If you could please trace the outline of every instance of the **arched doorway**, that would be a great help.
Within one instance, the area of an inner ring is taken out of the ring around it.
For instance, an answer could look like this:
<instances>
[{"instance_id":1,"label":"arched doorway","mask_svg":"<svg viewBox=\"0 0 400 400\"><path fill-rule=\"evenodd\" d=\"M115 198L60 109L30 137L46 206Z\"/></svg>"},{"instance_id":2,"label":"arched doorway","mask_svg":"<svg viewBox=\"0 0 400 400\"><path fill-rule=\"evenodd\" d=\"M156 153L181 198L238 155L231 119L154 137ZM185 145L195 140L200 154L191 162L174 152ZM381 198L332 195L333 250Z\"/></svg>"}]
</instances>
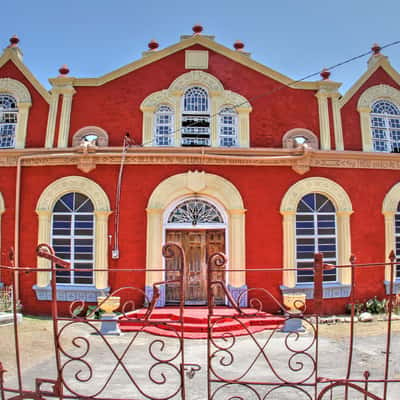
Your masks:
<instances>
[{"instance_id":1,"label":"arched doorway","mask_svg":"<svg viewBox=\"0 0 400 400\"><path fill-rule=\"evenodd\" d=\"M164 218L164 233L166 242L174 242L181 245L185 253L186 261L185 265L187 278L185 284L187 305L202 305L207 303L207 261L210 255L216 252L226 252L226 214L222 207L210 199L196 196L182 199L172 204L166 211ZM176 285L168 284L166 288L166 304L178 304L180 300L180 290ZM166 266L166 280L176 279L175 275L178 266L173 264L177 260L168 260ZM223 304L225 300L223 291L219 288L214 294L216 303ZM213 279L225 280L227 275L222 271L214 274Z\"/></svg>"},{"instance_id":2,"label":"arched doorway","mask_svg":"<svg viewBox=\"0 0 400 400\"><path fill-rule=\"evenodd\" d=\"M145 291L148 298L153 298L153 284L165 280L165 275L160 267L164 265L161 249L166 239L166 231L165 226L166 220L175 207L185 200L192 198L201 198L214 205L221 212L225 224L224 229L225 233L224 240L225 252L228 257L226 280L229 291L236 300L242 292L246 292L245 261L245 210L242 198L239 191L233 184L223 177L201 171L190 171L171 176L159 183L150 196L146 209L147 219L146 278ZM165 285L159 285L160 295L156 306L164 306L166 302L166 290ZM245 306L247 302L246 293L240 297L241 305ZM199 228L193 229L193 224L186 226L195 232ZM179 225L178 229L183 229L183 225Z\"/></svg>"}]
</instances>

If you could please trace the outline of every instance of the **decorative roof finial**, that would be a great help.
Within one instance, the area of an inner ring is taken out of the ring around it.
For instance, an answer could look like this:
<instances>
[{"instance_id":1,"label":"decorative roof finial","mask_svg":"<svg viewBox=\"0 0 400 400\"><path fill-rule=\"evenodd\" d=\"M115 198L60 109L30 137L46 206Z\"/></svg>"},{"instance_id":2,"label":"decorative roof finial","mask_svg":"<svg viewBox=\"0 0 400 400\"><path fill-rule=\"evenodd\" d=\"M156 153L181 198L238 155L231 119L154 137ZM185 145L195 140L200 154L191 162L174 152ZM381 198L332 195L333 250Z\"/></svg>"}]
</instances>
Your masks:
<instances>
[{"instance_id":1,"label":"decorative roof finial","mask_svg":"<svg viewBox=\"0 0 400 400\"><path fill-rule=\"evenodd\" d=\"M331 74L331 73L327 68L323 68L321 72L320 71L320 76L321 76L323 80L329 80L329 78Z\"/></svg>"},{"instance_id":2,"label":"decorative roof finial","mask_svg":"<svg viewBox=\"0 0 400 400\"><path fill-rule=\"evenodd\" d=\"M20 40L17 35L14 35L9 39L10 45L8 46L9 48L18 47L18 42L19 44Z\"/></svg>"},{"instance_id":3,"label":"decorative roof finial","mask_svg":"<svg viewBox=\"0 0 400 400\"><path fill-rule=\"evenodd\" d=\"M236 51L243 51L243 50L245 46L243 42L239 40L238 40L234 42L233 47L234 47Z\"/></svg>"},{"instance_id":4,"label":"decorative roof finial","mask_svg":"<svg viewBox=\"0 0 400 400\"><path fill-rule=\"evenodd\" d=\"M194 33L194 35L200 35L203 30L203 26L199 24L195 24L192 28L192 30Z\"/></svg>"},{"instance_id":5,"label":"decorative roof finial","mask_svg":"<svg viewBox=\"0 0 400 400\"><path fill-rule=\"evenodd\" d=\"M148 43L148 47L150 51L154 51L159 48L159 43L154 39L153 39Z\"/></svg>"},{"instance_id":6,"label":"decorative roof finial","mask_svg":"<svg viewBox=\"0 0 400 400\"><path fill-rule=\"evenodd\" d=\"M63 65L59 68L59 70L60 76L64 77L68 75L70 71L67 65L65 64Z\"/></svg>"},{"instance_id":7,"label":"decorative roof finial","mask_svg":"<svg viewBox=\"0 0 400 400\"><path fill-rule=\"evenodd\" d=\"M381 54L380 52L381 48L379 45L380 44L374 43L371 48L371 49L373 52L375 56L377 56Z\"/></svg>"}]
</instances>

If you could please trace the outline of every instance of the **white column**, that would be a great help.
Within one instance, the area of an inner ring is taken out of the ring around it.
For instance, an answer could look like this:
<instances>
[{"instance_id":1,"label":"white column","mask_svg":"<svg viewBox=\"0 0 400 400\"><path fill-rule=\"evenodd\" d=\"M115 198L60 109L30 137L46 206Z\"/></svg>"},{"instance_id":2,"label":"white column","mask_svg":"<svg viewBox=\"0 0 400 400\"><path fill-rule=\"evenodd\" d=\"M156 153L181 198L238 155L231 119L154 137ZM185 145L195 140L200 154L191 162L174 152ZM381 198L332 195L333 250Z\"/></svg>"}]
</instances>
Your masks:
<instances>
[{"instance_id":1,"label":"white column","mask_svg":"<svg viewBox=\"0 0 400 400\"><path fill-rule=\"evenodd\" d=\"M360 107L359 106L358 111L360 114L360 120L362 139L362 143L363 151L368 152L374 152L373 145L371 127L370 117L370 113L371 111L369 107Z\"/></svg>"},{"instance_id":2,"label":"white column","mask_svg":"<svg viewBox=\"0 0 400 400\"><path fill-rule=\"evenodd\" d=\"M18 104L18 118L16 134L15 141L15 148L20 149L25 148L25 146L27 131L29 111L31 104L30 102L22 102Z\"/></svg>"},{"instance_id":3,"label":"white column","mask_svg":"<svg viewBox=\"0 0 400 400\"><path fill-rule=\"evenodd\" d=\"M151 286L154 282L163 281L163 275L162 271L150 271L153 269L159 269L163 268L162 251L161 253L162 245L162 209L146 209L147 215L147 227L146 250L146 286Z\"/></svg>"},{"instance_id":4,"label":"white column","mask_svg":"<svg viewBox=\"0 0 400 400\"><path fill-rule=\"evenodd\" d=\"M250 133L249 114L251 110L250 108L237 108L236 110L238 113L238 127L239 133L238 131L239 146L245 148L250 147Z\"/></svg>"},{"instance_id":5,"label":"white column","mask_svg":"<svg viewBox=\"0 0 400 400\"><path fill-rule=\"evenodd\" d=\"M320 130L320 146L322 150L330 150L331 148L330 131L329 118L327 93L323 92L317 92L316 96L318 100L319 120Z\"/></svg>"},{"instance_id":6,"label":"white column","mask_svg":"<svg viewBox=\"0 0 400 400\"><path fill-rule=\"evenodd\" d=\"M229 214L229 227L228 225L229 233L229 260L228 258L229 267L233 269L241 270L241 272L231 272L229 278L229 285L236 287L241 287L246 284L246 278L245 274L246 270L245 253L245 209L240 209L234 210L228 210Z\"/></svg>"},{"instance_id":7,"label":"white column","mask_svg":"<svg viewBox=\"0 0 400 400\"><path fill-rule=\"evenodd\" d=\"M339 99L339 93L332 95L333 122L334 124L335 147L335 149L339 151L343 151L344 149L343 134L342 127L341 114L339 106L338 97Z\"/></svg>"},{"instance_id":8,"label":"white column","mask_svg":"<svg viewBox=\"0 0 400 400\"><path fill-rule=\"evenodd\" d=\"M72 99L75 91L71 86L71 88L63 90L63 98L61 115L60 122L58 141L58 147L68 147L68 139L70 124L71 109L72 105Z\"/></svg>"},{"instance_id":9,"label":"white column","mask_svg":"<svg viewBox=\"0 0 400 400\"><path fill-rule=\"evenodd\" d=\"M285 211L283 214L283 264L284 268L293 269L296 267L295 242L295 223L296 215L295 211ZM295 287L296 283L296 272L293 270L289 271L283 271L283 285L287 287L291 288Z\"/></svg>"},{"instance_id":10,"label":"white column","mask_svg":"<svg viewBox=\"0 0 400 400\"><path fill-rule=\"evenodd\" d=\"M52 90L51 100L50 102L48 118L46 133L45 147L48 148L52 148L54 145L54 141L56 121L58 107L59 97L59 92L55 90Z\"/></svg>"},{"instance_id":11,"label":"white column","mask_svg":"<svg viewBox=\"0 0 400 400\"><path fill-rule=\"evenodd\" d=\"M38 244L50 244L51 238L51 211L45 210L36 210L38 217L39 226L38 227ZM42 287L47 286L50 282L50 272L41 271L37 273L37 286ZM50 261L40 257L37 257L37 268L46 268L50 269L51 267Z\"/></svg>"},{"instance_id":12,"label":"white column","mask_svg":"<svg viewBox=\"0 0 400 400\"><path fill-rule=\"evenodd\" d=\"M94 274L94 279L95 285L97 289L103 289L108 287L108 271L104 270L108 268L108 217L113 212L109 211L94 211L95 219L95 244L94 249L95 253ZM102 269L105 271L97 271L97 269Z\"/></svg>"},{"instance_id":13,"label":"white column","mask_svg":"<svg viewBox=\"0 0 400 400\"><path fill-rule=\"evenodd\" d=\"M393 249L394 252L396 248L395 239L395 212L384 212L385 226L385 258L386 262L390 262L389 255ZM388 265L385 269L385 280L390 282L390 266ZM396 279L396 274L394 274L394 279Z\"/></svg>"},{"instance_id":14,"label":"white column","mask_svg":"<svg viewBox=\"0 0 400 400\"><path fill-rule=\"evenodd\" d=\"M345 265L350 263L351 249L350 215L353 211L341 211L337 213L337 222L338 254L338 265ZM339 271L339 279L342 284L351 284L351 268L344 268Z\"/></svg>"}]
</instances>

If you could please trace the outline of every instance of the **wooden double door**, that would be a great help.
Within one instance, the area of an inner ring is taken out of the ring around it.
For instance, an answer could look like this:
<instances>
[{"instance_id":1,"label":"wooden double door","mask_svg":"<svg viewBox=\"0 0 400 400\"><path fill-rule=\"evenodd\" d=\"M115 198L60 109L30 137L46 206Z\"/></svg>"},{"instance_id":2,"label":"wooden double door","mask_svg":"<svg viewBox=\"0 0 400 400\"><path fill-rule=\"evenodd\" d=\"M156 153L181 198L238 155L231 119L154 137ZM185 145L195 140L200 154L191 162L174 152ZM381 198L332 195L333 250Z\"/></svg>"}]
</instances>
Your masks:
<instances>
[{"instance_id":1,"label":"wooden double door","mask_svg":"<svg viewBox=\"0 0 400 400\"><path fill-rule=\"evenodd\" d=\"M203 305L207 304L207 263L209 256L216 252L225 252L225 230L168 230L166 233L166 241L180 244L184 250L186 259L186 279L185 283L186 295L185 305ZM167 304L176 304L180 302L180 289L178 284L166 284L166 300ZM167 260L166 269L166 280L172 280L177 278L177 272L180 268L180 265L176 265L177 260ZM214 293L214 297L217 304L224 304L225 299L222 289L217 287L213 289ZM212 279L225 280L225 271L213 273Z\"/></svg>"}]
</instances>

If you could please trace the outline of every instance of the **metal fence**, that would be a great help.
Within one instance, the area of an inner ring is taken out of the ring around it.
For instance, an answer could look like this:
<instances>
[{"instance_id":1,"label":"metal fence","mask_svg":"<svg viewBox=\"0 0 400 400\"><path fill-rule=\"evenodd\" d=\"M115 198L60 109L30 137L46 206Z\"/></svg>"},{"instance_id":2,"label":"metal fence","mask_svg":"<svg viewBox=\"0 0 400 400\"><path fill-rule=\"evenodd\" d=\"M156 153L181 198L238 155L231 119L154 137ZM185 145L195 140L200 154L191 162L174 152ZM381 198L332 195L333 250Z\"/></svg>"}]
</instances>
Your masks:
<instances>
[{"instance_id":1,"label":"metal fence","mask_svg":"<svg viewBox=\"0 0 400 400\"><path fill-rule=\"evenodd\" d=\"M162 248L165 259L177 259L175 280L154 283L152 297L148 299L142 288L133 285L117 289L102 299L99 305L89 307L83 300L69 303L69 316L61 315L57 300L56 265L69 268L68 264L55 256L52 248L44 244L38 247L38 256L50 260L52 300L51 307L54 350L51 367L47 366L40 376L36 376L32 385L32 370L26 371L21 360L23 353L20 344L20 328L14 315L15 371L8 371L0 364L0 399L37 399L55 398L76 399L160 399L266 400L275 399L307 399L318 400L351 399L400 399L399 337L393 329L394 311L400 305L394 292L395 256L391 254L390 263L356 264L353 257L347 266L334 266L339 269L346 268L351 278L347 335L337 342L321 336L321 317L324 313L326 301L323 297L323 271L333 267L324 263L322 254L316 254L313 269L313 305L310 314L306 308L308 301L292 299L291 308L285 305L266 288L248 288L235 297L228 290L224 277L227 261L223 253L216 253L209 258L207 269L207 323L205 340L190 340L184 335L191 323L185 319L185 283L187 278L183 248L176 244L168 243ZM384 304L386 320L382 339L359 339L356 330L357 299L355 295L357 272L367 273L372 268L390 268L389 294ZM163 285L173 285L179 288L180 300L177 317L171 324L160 318L155 311ZM95 316L116 298L121 296L126 299L122 304L110 304L110 310L117 308L122 319L137 328L121 336L111 336L104 324L115 324L115 319L104 316L100 322ZM273 303L281 312L283 326L254 332L249 322L266 323L271 316L262 310L266 301ZM215 304L215 295L222 293L233 312L227 317ZM35 271L39 269L4 266L4 270L11 271L14 289L20 272ZM228 322L236 323L242 334L237 337L233 331L221 331L220 327ZM277 268L257 268L246 271L247 275L262 271L265 275L285 271ZM360 344L374 354L367 360L360 358ZM168 338L161 334L162 329L168 330ZM16 313L15 297L11 308ZM229 269L229 273L242 272ZM139 268L128 271L144 271ZM251 309L242 305L247 302ZM141 312L131 313L140 308Z\"/></svg>"}]
</instances>

